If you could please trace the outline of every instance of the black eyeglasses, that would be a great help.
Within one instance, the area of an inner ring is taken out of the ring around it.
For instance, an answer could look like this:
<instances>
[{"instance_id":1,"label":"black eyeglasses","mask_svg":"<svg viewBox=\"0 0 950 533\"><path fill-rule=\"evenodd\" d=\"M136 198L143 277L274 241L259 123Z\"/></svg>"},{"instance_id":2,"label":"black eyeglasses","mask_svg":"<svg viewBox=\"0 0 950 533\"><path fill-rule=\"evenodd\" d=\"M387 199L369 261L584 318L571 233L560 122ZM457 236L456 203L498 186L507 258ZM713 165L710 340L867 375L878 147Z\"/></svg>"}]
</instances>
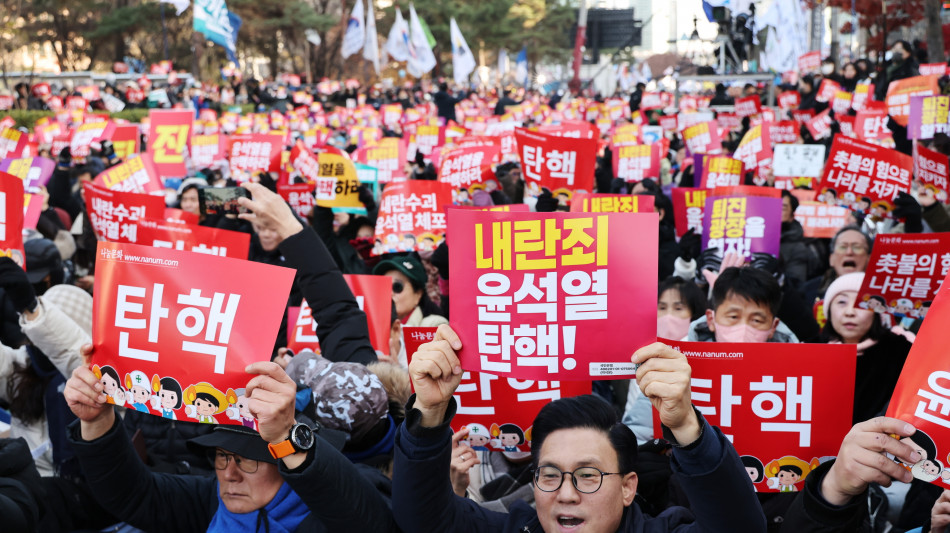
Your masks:
<instances>
[{"instance_id":1,"label":"black eyeglasses","mask_svg":"<svg viewBox=\"0 0 950 533\"><path fill-rule=\"evenodd\" d=\"M208 459L215 469L220 470L225 470L232 458L237 466L242 472L251 474L255 473L259 467L259 461L242 457L236 454L228 453L218 450L209 450L208 455Z\"/></svg>"},{"instance_id":2,"label":"black eyeglasses","mask_svg":"<svg viewBox=\"0 0 950 533\"><path fill-rule=\"evenodd\" d=\"M613 473L603 472L596 468L592 467L583 467L576 469L572 472L562 472L558 468L551 466L541 466L535 472L535 483L538 488L545 492L556 492L561 488L563 481L565 475L570 475L575 489L582 493L590 494L598 491L602 484L604 476L613 475L619 475L619 473Z\"/></svg>"},{"instance_id":3,"label":"black eyeglasses","mask_svg":"<svg viewBox=\"0 0 950 533\"><path fill-rule=\"evenodd\" d=\"M405 287L404 283L398 280L394 280L392 286L392 290L394 294L399 294L403 291Z\"/></svg>"}]
</instances>

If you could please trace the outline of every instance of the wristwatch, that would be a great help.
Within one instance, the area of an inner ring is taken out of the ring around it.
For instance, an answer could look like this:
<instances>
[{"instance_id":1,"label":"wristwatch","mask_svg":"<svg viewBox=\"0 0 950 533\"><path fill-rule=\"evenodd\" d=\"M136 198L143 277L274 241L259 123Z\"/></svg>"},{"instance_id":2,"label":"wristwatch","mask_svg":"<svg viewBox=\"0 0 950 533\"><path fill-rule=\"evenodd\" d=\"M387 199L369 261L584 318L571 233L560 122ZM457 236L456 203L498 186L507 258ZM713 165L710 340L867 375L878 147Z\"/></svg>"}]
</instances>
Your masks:
<instances>
[{"instance_id":1,"label":"wristwatch","mask_svg":"<svg viewBox=\"0 0 950 533\"><path fill-rule=\"evenodd\" d=\"M312 429L304 423L296 423L290 430L289 438L276 444L268 444L268 448L271 455L276 459L280 459L298 452L304 452L310 450L314 444L314 435Z\"/></svg>"}]
</instances>

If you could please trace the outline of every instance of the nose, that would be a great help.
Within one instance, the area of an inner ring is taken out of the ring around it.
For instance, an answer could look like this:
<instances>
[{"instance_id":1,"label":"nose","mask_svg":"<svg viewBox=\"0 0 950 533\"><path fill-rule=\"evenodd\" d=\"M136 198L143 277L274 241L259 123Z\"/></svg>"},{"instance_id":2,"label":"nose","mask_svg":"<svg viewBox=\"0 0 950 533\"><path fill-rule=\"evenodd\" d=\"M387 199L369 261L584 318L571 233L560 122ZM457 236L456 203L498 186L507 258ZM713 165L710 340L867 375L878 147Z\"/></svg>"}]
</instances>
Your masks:
<instances>
[{"instance_id":1,"label":"nose","mask_svg":"<svg viewBox=\"0 0 950 533\"><path fill-rule=\"evenodd\" d=\"M237 466L236 462L233 457L230 457L227 464L225 469L222 471L222 477L226 480L232 482L236 482L240 481L243 477L243 473Z\"/></svg>"},{"instance_id":2,"label":"nose","mask_svg":"<svg viewBox=\"0 0 950 533\"><path fill-rule=\"evenodd\" d=\"M573 475L569 472L563 472L562 476L566 475L570 479L563 479L560 487L557 492L557 501L563 503L575 503L579 501L580 495L573 483Z\"/></svg>"}]
</instances>

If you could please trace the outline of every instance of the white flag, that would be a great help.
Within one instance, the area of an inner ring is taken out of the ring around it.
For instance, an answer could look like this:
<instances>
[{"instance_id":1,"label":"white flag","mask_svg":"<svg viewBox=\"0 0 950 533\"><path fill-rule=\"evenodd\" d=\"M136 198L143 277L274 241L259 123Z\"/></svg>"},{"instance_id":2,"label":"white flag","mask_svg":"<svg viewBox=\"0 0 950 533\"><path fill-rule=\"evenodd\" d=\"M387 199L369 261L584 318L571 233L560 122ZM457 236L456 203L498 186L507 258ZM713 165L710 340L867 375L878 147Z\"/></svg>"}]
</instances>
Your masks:
<instances>
[{"instance_id":1,"label":"white flag","mask_svg":"<svg viewBox=\"0 0 950 533\"><path fill-rule=\"evenodd\" d=\"M420 78L426 73L432 70L436 64L436 60L413 4L410 3L410 21L409 56L407 68L409 74L416 78Z\"/></svg>"},{"instance_id":2,"label":"white flag","mask_svg":"<svg viewBox=\"0 0 950 533\"><path fill-rule=\"evenodd\" d=\"M172 4L176 9L176 15L179 16L190 6L191 0L160 0L160 3L165 3Z\"/></svg>"},{"instance_id":3,"label":"white flag","mask_svg":"<svg viewBox=\"0 0 950 533\"><path fill-rule=\"evenodd\" d=\"M305 34L306 40L315 46L320 46L322 42L319 34L316 30L312 29L306 29Z\"/></svg>"},{"instance_id":4,"label":"white flag","mask_svg":"<svg viewBox=\"0 0 950 533\"><path fill-rule=\"evenodd\" d=\"M476 66L476 61L454 18L450 18L450 31L453 59L453 74L455 82L460 85L466 83L469 76L474 70Z\"/></svg>"},{"instance_id":5,"label":"white flag","mask_svg":"<svg viewBox=\"0 0 950 533\"><path fill-rule=\"evenodd\" d=\"M342 56L344 59L358 52L364 47L365 35L364 14L362 0L357 0L349 18L342 46Z\"/></svg>"},{"instance_id":6,"label":"white flag","mask_svg":"<svg viewBox=\"0 0 950 533\"><path fill-rule=\"evenodd\" d=\"M407 61L409 57L409 28L407 23L401 14L400 8L396 7L396 11L395 20L387 39L386 50L390 57L397 61Z\"/></svg>"},{"instance_id":7,"label":"white flag","mask_svg":"<svg viewBox=\"0 0 950 533\"><path fill-rule=\"evenodd\" d=\"M365 45L363 51L363 57L373 64L377 76L380 71L380 63L378 39L377 37L375 15L373 4L373 0L367 0L366 31Z\"/></svg>"}]
</instances>

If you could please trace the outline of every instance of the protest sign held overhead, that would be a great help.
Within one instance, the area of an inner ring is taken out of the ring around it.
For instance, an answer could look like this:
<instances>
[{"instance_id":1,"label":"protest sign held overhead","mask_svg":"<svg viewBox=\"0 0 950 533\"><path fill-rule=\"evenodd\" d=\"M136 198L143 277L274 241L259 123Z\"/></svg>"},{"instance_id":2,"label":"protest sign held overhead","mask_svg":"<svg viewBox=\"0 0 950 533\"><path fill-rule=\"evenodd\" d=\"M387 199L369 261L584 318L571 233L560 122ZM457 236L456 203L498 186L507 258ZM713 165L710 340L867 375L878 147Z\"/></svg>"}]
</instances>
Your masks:
<instances>
[{"instance_id":1,"label":"protest sign held overhead","mask_svg":"<svg viewBox=\"0 0 950 533\"><path fill-rule=\"evenodd\" d=\"M728 156L703 156L702 161L699 184L699 188L706 189L713 189L717 187L737 186L742 184L744 175L744 167L743 162Z\"/></svg>"},{"instance_id":2,"label":"protest sign held overhead","mask_svg":"<svg viewBox=\"0 0 950 533\"><path fill-rule=\"evenodd\" d=\"M682 133L688 152L694 154L715 154L721 152L721 141L716 122L703 122L686 128Z\"/></svg>"},{"instance_id":3,"label":"protest sign held overhead","mask_svg":"<svg viewBox=\"0 0 950 533\"><path fill-rule=\"evenodd\" d=\"M404 171L404 165L406 161L406 143L398 138L384 138L378 142L369 144L353 152L353 160L379 169L379 182L384 183L406 179Z\"/></svg>"},{"instance_id":4,"label":"protest sign held overhead","mask_svg":"<svg viewBox=\"0 0 950 533\"><path fill-rule=\"evenodd\" d=\"M646 178L658 178L660 170L660 160L659 145L639 145L616 146L613 150L613 167L615 176L629 182L638 182Z\"/></svg>"},{"instance_id":5,"label":"protest sign held overhead","mask_svg":"<svg viewBox=\"0 0 950 533\"><path fill-rule=\"evenodd\" d=\"M918 196L930 196L936 201L946 204L950 201L948 195L948 157L945 155L918 144L915 148L914 155L914 175L919 181Z\"/></svg>"},{"instance_id":6,"label":"protest sign held overhead","mask_svg":"<svg viewBox=\"0 0 950 533\"><path fill-rule=\"evenodd\" d=\"M152 109L149 113L149 129L147 147L147 152L152 156L155 167L160 176L184 176L187 172L185 162L185 152L191 138L194 116L194 112L189 110L164 110Z\"/></svg>"},{"instance_id":7,"label":"protest sign held overhead","mask_svg":"<svg viewBox=\"0 0 950 533\"><path fill-rule=\"evenodd\" d=\"M675 224L677 237L681 237L691 229L698 233L702 233L705 207L708 190L696 188L686 188L674 187L672 190L672 198Z\"/></svg>"},{"instance_id":8,"label":"protest sign held overhead","mask_svg":"<svg viewBox=\"0 0 950 533\"><path fill-rule=\"evenodd\" d=\"M839 206L830 206L823 203L812 201L801 201L793 216L802 226L805 238L833 238L839 229L849 224L851 218L849 209Z\"/></svg>"},{"instance_id":9,"label":"protest sign held overhead","mask_svg":"<svg viewBox=\"0 0 950 533\"><path fill-rule=\"evenodd\" d=\"M279 172L280 157L285 135L269 133L256 133L254 134L232 136L230 140L229 155L230 166L236 181L241 182L249 180L252 175L258 172Z\"/></svg>"},{"instance_id":10,"label":"protest sign held overhead","mask_svg":"<svg viewBox=\"0 0 950 533\"><path fill-rule=\"evenodd\" d=\"M909 121L907 127L907 134L909 139L932 139L936 133L950 133L950 96L940 95L933 96L915 96L910 99L909 112Z\"/></svg>"},{"instance_id":11,"label":"protest sign held overhead","mask_svg":"<svg viewBox=\"0 0 950 533\"><path fill-rule=\"evenodd\" d=\"M544 188L557 195L563 192L569 197L575 192L591 192L593 188L593 177L596 161L597 139L587 139L565 138L526 130L518 128L515 132L515 137L521 158L526 196L539 196Z\"/></svg>"},{"instance_id":12,"label":"protest sign held overhead","mask_svg":"<svg viewBox=\"0 0 950 533\"><path fill-rule=\"evenodd\" d=\"M121 164L111 167L95 177L93 183L99 187L118 192L149 194L161 191L163 187L149 154L140 154L130 158Z\"/></svg>"},{"instance_id":13,"label":"protest sign held overhead","mask_svg":"<svg viewBox=\"0 0 950 533\"><path fill-rule=\"evenodd\" d=\"M500 158L500 148L496 146L471 146L449 150L442 154L438 171L439 181L451 185L455 203L469 202L476 189L488 192L496 190L499 186L491 170L492 164ZM487 179L483 175L487 173L491 177Z\"/></svg>"},{"instance_id":14,"label":"protest sign held overhead","mask_svg":"<svg viewBox=\"0 0 950 533\"><path fill-rule=\"evenodd\" d=\"M655 199L652 195L596 194L580 193L573 196L570 207L570 212L585 212L600 213L604 212L629 213L640 213L653 212Z\"/></svg>"},{"instance_id":15,"label":"protest sign held overhead","mask_svg":"<svg viewBox=\"0 0 950 533\"><path fill-rule=\"evenodd\" d=\"M24 187L21 179L9 173L0 171L0 218L0 256L10 257L22 268L26 268L23 240L24 216Z\"/></svg>"},{"instance_id":16,"label":"protest sign held overhead","mask_svg":"<svg viewBox=\"0 0 950 533\"><path fill-rule=\"evenodd\" d=\"M412 180L389 185L383 193L380 203L375 233L374 255L381 255L385 253L433 250L445 238L446 224L446 215L442 210L443 206L452 204L452 197L450 185L436 182Z\"/></svg>"},{"instance_id":17,"label":"protest sign held overhead","mask_svg":"<svg viewBox=\"0 0 950 533\"><path fill-rule=\"evenodd\" d=\"M765 253L778 257L781 231L781 215L782 199L757 196L742 197L738 196L711 196L706 199L704 211L702 249L717 248L722 255L734 253L749 259L756 253Z\"/></svg>"},{"instance_id":18,"label":"protest sign held overhead","mask_svg":"<svg viewBox=\"0 0 950 533\"><path fill-rule=\"evenodd\" d=\"M873 216L884 217L893 207L893 200L899 192L910 192L913 161L911 157L895 150L878 147L862 141L837 135L834 139L825 165L821 182L818 188L820 192L818 199L830 205L841 205L849 207L862 198L869 198Z\"/></svg>"},{"instance_id":19,"label":"protest sign held overhead","mask_svg":"<svg viewBox=\"0 0 950 533\"><path fill-rule=\"evenodd\" d=\"M28 192L37 192L41 186L44 187L48 184L56 165L54 161L43 157L25 157L27 158L9 159L4 159L0 164L0 170L11 174L23 180L24 189Z\"/></svg>"},{"instance_id":20,"label":"protest sign held overhead","mask_svg":"<svg viewBox=\"0 0 950 533\"><path fill-rule=\"evenodd\" d=\"M89 183L83 184L85 201L90 224L99 238L110 242L131 243L138 243L136 222L143 219L161 219L165 208L164 199L159 196L104 189Z\"/></svg>"},{"instance_id":21,"label":"protest sign held overhead","mask_svg":"<svg viewBox=\"0 0 950 533\"><path fill-rule=\"evenodd\" d=\"M451 298L452 327L464 342L460 357L464 369L523 379L626 379L635 373L630 358L634 350L655 340L655 308L634 303L655 300L657 256L652 253L657 247L658 218L655 214L616 213L598 214L564 213L505 213L450 210L450 265L452 281L472 288Z\"/></svg>"},{"instance_id":22,"label":"protest sign held overhead","mask_svg":"<svg viewBox=\"0 0 950 533\"><path fill-rule=\"evenodd\" d=\"M293 270L252 262L152 247L100 242L98 247L93 319L94 366L111 403L166 418L201 422L255 426L255 419L236 409L241 392L249 380L244 368L250 363L269 360L294 274ZM170 401L163 391L174 392L177 401ZM250 279L267 281L260 283L241 283Z\"/></svg>"},{"instance_id":23,"label":"protest sign held overhead","mask_svg":"<svg viewBox=\"0 0 950 533\"><path fill-rule=\"evenodd\" d=\"M817 178L821 177L824 164L825 146L818 144L778 144L774 146L773 157L773 172L776 177L808 177Z\"/></svg>"},{"instance_id":24,"label":"protest sign held overhead","mask_svg":"<svg viewBox=\"0 0 950 533\"><path fill-rule=\"evenodd\" d=\"M247 259L250 245L250 235L243 232L201 226L194 224L185 224L145 218L136 221L137 226L135 243L147 246L180 250L239 259Z\"/></svg>"}]
</instances>

